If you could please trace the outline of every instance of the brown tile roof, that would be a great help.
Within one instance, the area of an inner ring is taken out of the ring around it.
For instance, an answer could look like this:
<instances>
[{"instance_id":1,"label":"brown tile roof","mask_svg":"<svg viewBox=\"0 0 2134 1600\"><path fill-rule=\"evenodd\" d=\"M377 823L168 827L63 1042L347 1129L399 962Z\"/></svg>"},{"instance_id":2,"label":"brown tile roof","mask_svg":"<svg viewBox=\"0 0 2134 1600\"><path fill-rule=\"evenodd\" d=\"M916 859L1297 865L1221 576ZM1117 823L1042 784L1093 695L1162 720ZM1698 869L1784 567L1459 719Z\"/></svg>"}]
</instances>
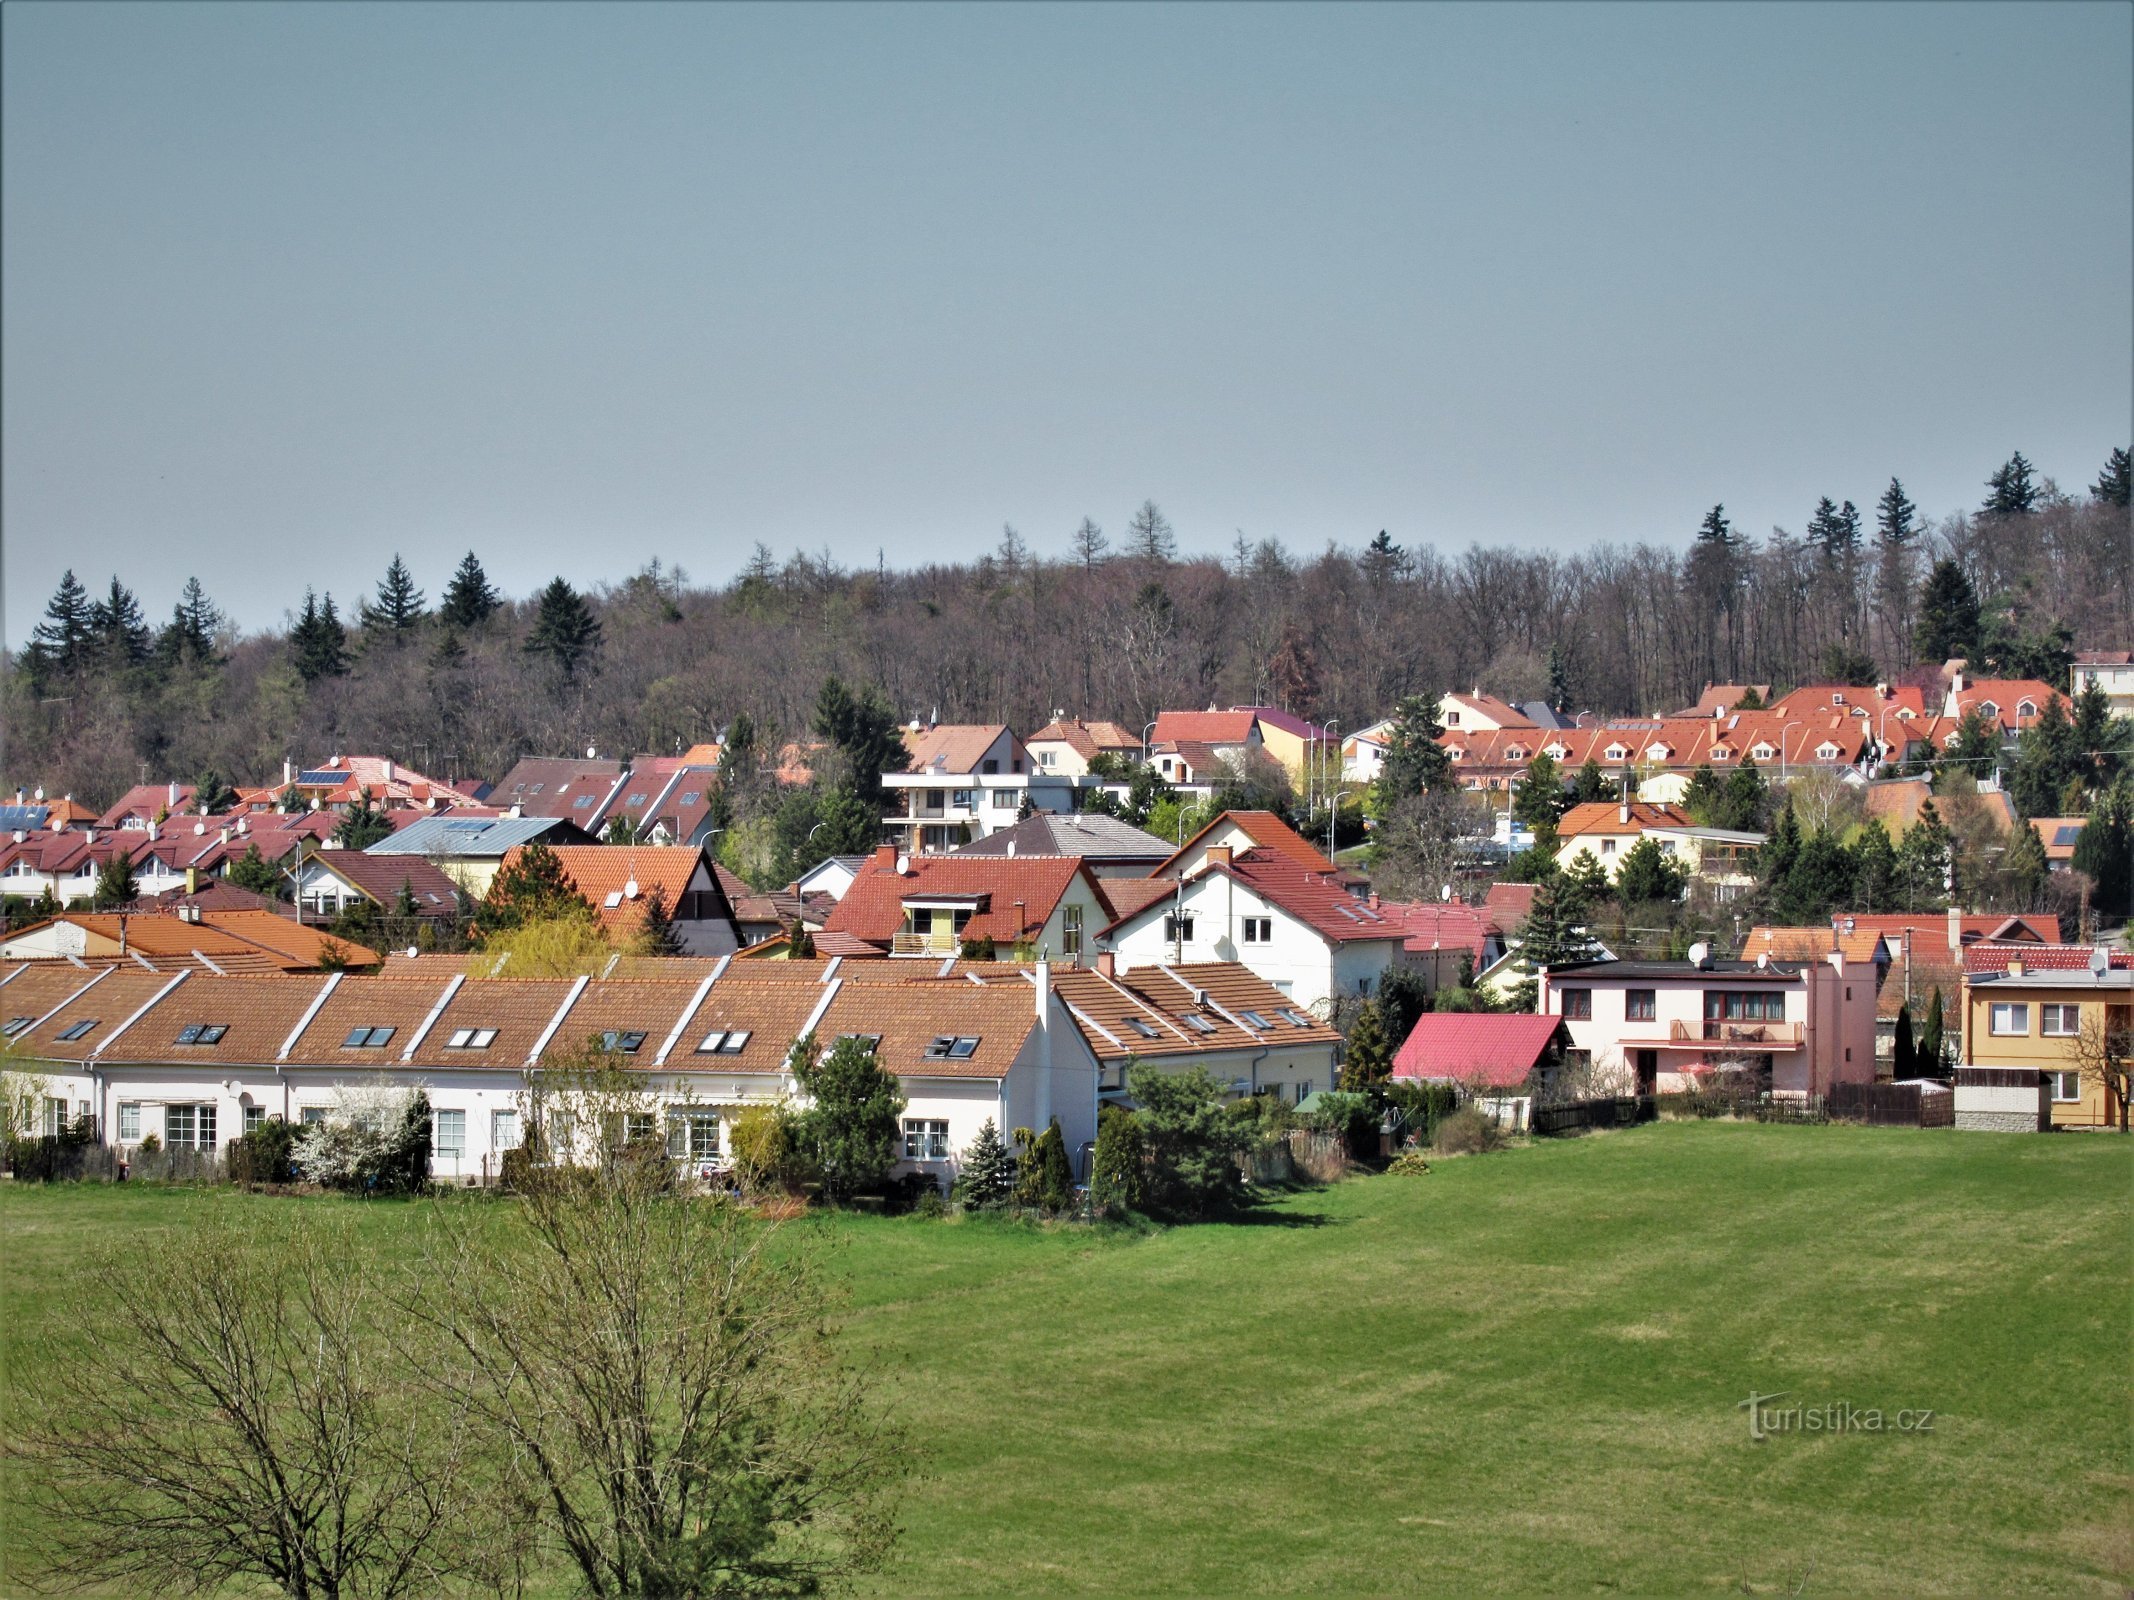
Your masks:
<instances>
[{"instance_id":1,"label":"brown tile roof","mask_svg":"<svg viewBox=\"0 0 2134 1600\"><path fill-rule=\"evenodd\" d=\"M1292 1020L1290 1000L1274 987L1234 962L1139 967L1110 977L1088 970L1058 970L1051 975L1054 987L1067 1002L1081 1032L1101 1062L1140 1058L1186 1057L1303 1044L1338 1044L1340 1034L1308 1014L1302 1027ZM995 983L1027 983L1027 979L1003 979Z\"/></svg>"},{"instance_id":2,"label":"brown tile roof","mask_svg":"<svg viewBox=\"0 0 2134 1600\"><path fill-rule=\"evenodd\" d=\"M1112 922L1124 920L1157 901L1175 895L1180 881L1175 877L1150 877L1146 878L1099 878L1095 880L1099 898L1109 907Z\"/></svg>"},{"instance_id":3,"label":"brown tile roof","mask_svg":"<svg viewBox=\"0 0 2134 1600\"><path fill-rule=\"evenodd\" d=\"M641 926L647 902L655 887L663 890L670 915L675 914L705 856L701 849L691 846L613 845L549 846L564 871L595 910L607 934L619 938L635 933ZM524 847L515 847L503 857L506 871L521 857ZM627 893L633 882L637 891L634 896ZM607 904L610 896L618 897L613 905Z\"/></svg>"},{"instance_id":4,"label":"brown tile roof","mask_svg":"<svg viewBox=\"0 0 2134 1600\"><path fill-rule=\"evenodd\" d=\"M392 908L404 883L413 897L419 915L434 917L457 916L460 899L455 881L428 859L417 856L373 856L358 850L325 849L312 858L319 867L330 871L381 907Z\"/></svg>"},{"instance_id":5,"label":"brown tile roof","mask_svg":"<svg viewBox=\"0 0 2134 1600\"><path fill-rule=\"evenodd\" d=\"M218 976L194 972L103 1053L102 1059L117 1063L164 1063L181 1066L226 1063L270 1064L329 980L317 974ZM211 1043L177 1043L182 1031L198 1026L222 1026L228 1031Z\"/></svg>"},{"instance_id":6,"label":"brown tile roof","mask_svg":"<svg viewBox=\"0 0 2134 1600\"><path fill-rule=\"evenodd\" d=\"M1025 745L1050 741L1067 744L1086 760L1102 751L1139 753L1142 743L1135 733L1114 722L1065 719L1051 722L1025 738Z\"/></svg>"},{"instance_id":7,"label":"brown tile roof","mask_svg":"<svg viewBox=\"0 0 2134 1600\"><path fill-rule=\"evenodd\" d=\"M430 979L408 979L346 974L334 987L285 1058L290 1066L325 1066L363 1073L398 1068L403 1051L446 989L446 983ZM394 1030L382 1046L349 1047L344 1042L356 1027ZM550 987L560 993L568 984L543 985L531 982L516 987L529 991ZM517 1052L522 1060L533 1039L530 1033Z\"/></svg>"},{"instance_id":8,"label":"brown tile roof","mask_svg":"<svg viewBox=\"0 0 2134 1600\"><path fill-rule=\"evenodd\" d=\"M1829 926L1791 926L1759 925L1748 931L1739 958L1752 961L1761 956L1783 961L1815 961L1834 951L1841 952L1848 962L1869 963L1891 959L1883 936L1874 929L1856 927L1846 931Z\"/></svg>"},{"instance_id":9,"label":"brown tile roof","mask_svg":"<svg viewBox=\"0 0 2134 1600\"><path fill-rule=\"evenodd\" d=\"M732 908L736 921L743 925L763 926L775 923L782 926L803 915L804 909L801 898L788 891L759 892L722 863L714 862L713 871Z\"/></svg>"},{"instance_id":10,"label":"brown tile roof","mask_svg":"<svg viewBox=\"0 0 2134 1600\"><path fill-rule=\"evenodd\" d=\"M1184 741L1219 746L1241 746L1247 743L1258 718L1253 710L1210 710L1201 712L1166 711L1159 714L1152 732L1152 742Z\"/></svg>"},{"instance_id":11,"label":"brown tile roof","mask_svg":"<svg viewBox=\"0 0 2134 1600\"><path fill-rule=\"evenodd\" d=\"M905 730L903 736L908 758L906 772L916 774L933 772L954 774L975 772L986 755L1003 734L1008 735L1008 761L1025 756L1024 747L1004 724L968 725L945 724L917 731Z\"/></svg>"},{"instance_id":12,"label":"brown tile roof","mask_svg":"<svg viewBox=\"0 0 2134 1600\"><path fill-rule=\"evenodd\" d=\"M1185 841L1166 863L1152 870L1152 875L1161 876L1173 874L1179 861L1186 856L1211 832L1227 823L1238 828L1256 849L1284 856L1312 870L1331 871L1334 865L1313 844L1271 811L1246 809L1224 811Z\"/></svg>"},{"instance_id":13,"label":"brown tile roof","mask_svg":"<svg viewBox=\"0 0 2134 1600\"><path fill-rule=\"evenodd\" d=\"M1620 802L1589 802L1571 806L1558 823L1559 836L1568 839L1587 834L1621 834L1640 833L1651 828L1679 828L1693 825L1686 813L1671 805L1631 801L1625 821Z\"/></svg>"},{"instance_id":14,"label":"brown tile roof","mask_svg":"<svg viewBox=\"0 0 2134 1600\"><path fill-rule=\"evenodd\" d=\"M123 1024L174 979L172 974L152 973L135 968L113 967L99 974L76 971L65 996L36 1014L44 1020L19 1031L9 1045L10 1053L58 1062L80 1062L106 1044ZM84 1035L72 1041L59 1037L83 1023L95 1024ZM18 1008L11 1002L6 1008L8 1017L34 1014L26 1003ZM23 979L0 992L0 996L11 994Z\"/></svg>"},{"instance_id":15,"label":"brown tile roof","mask_svg":"<svg viewBox=\"0 0 2134 1600\"><path fill-rule=\"evenodd\" d=\"M1539 886L1531 884L1499 882L1491 885L1484 898L1484 908L1506 933L1515 933L1529 914Z\"/></svg>"}]
</instances>

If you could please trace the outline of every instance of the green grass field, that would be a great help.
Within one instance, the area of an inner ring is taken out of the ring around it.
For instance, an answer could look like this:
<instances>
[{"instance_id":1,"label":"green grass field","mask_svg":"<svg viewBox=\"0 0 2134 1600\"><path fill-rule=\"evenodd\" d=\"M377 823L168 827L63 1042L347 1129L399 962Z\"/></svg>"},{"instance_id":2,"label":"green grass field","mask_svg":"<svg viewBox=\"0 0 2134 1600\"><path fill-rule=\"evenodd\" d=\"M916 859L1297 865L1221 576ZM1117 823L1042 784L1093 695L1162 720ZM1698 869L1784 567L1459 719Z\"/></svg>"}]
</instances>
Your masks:
<instances>
[{"instance_id":1,"label":"green grass field","mask_svg":"<svg viewBox=\"0 0 2134 1600\"><path fill-rule=\"evenodd\" d=\"M2122 1140L1724 1124L1666 1124L1442 1163L1424 1178L1375 1177L1282 1197L1244 1222L1136 1235L970 1222L825 1218L848 1291L850 1347L889 1376L921 1456L905 1507L906 1535L880 1592L1197 1593L1467 1589L1775 1592L2123 1590L2133 1578L2134 1147ZM23 1385L82 1333L49 1326L46 1289L99 1237L125 1230L145 1249L173 1248L197 1206L297 1204L219 1193L0 1190L8 1384ZM1752 1391L1859 1408L1933 1410L1931 1432L1781 1435L1752 1444L1742 1402ZM365 1238L389 1253L416 1208L383 1203L366 1209Z\"/></svg>"}]
</instances>

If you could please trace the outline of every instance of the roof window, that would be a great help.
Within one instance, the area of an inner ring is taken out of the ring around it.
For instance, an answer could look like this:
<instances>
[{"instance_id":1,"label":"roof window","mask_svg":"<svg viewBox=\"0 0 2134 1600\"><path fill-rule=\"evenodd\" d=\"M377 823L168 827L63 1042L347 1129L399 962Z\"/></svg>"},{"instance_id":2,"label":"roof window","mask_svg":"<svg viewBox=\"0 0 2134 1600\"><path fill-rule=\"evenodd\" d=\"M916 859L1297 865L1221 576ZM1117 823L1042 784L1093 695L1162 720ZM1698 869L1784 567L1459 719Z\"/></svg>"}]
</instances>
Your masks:
<instances>
[{"instance_id":1,"label":"roof window","mask_svg":"<svg viewBox=\"0 0 2134 1600\"><path fill-rule=\"evenodd\" d=\"M744 1050L751 1036L751 1030L731 1030L727 1031L715 1031L707 1035L697 1048L697 1053L738 1054Z\"/></svg>"},{"instance_id":2,"label":"roof window","mask_svg":"<svg viewBox=\"0 0 2134 1600\"><path fill-rule=\"evenodd\" d=\"M1144 1019L1137 1016L1130 1016L1125 1019L1126 1025L1145 1038L1154 1039L1158 1037L1157 1030Z\"/></svg>"},{"instance_id":3,"label":"roof window","mask_svg":"<svg viewBox=\"0 0 2134 1600\"><path fill-rule=\"evenodd\" d=\"M220 1042L228 1030L228 1024L193 1024L183 1027L174 1042L179 1045L212 1045Z\"/></svg>"},{"instance_id":4,"label":"roof window","mask_svg":"<svg viewBox=\"0 0 2134 1600\"><path fill-rule=\"evenodd\" d=\"M980 1041L979 1037L961 1036L936 1036L923 1053L927 1059L967 1060L973 1056Z\"/></svg>"},{"instance_id":5,"label":"roof window","mask_svg":"<svg viewBox=\"0 0 2134 1600\"><path fill-rule=\"evenodd\" d=\"M1242 1020L1252 1027L1264 1029L1270 1026L1266 1018L1258 1011L1247 1009L1239 1013Z\"/></svg>"},{"instance_id":6,"label":"roof window","mask_svg":"<svg viewBox=\"0 0 2134 1600\"><path fill-rule=\"evenodd\" d=\"M647 1032L640 1030L605 1030L600 1037L600 1048L603 1052L633 1054L641 1048L647 1037Z\"/></svg>"},{"instance_id":7,"label":"roof window","mask_svg":"<svg viewBox=\"0 0 2134 1600\"><path fill-rule=\"evenodd\" d=\"M4 1026L0 1028L0 1036L12 1038L27 1029L35 1018L28 1016L16 1016L8 1019Z\"/></svg>"},{"instance_id":8,"label":"roof window","mask_svg":"<svg viewBox=\"0 0 2134 1600\"><path fill-rule=\"evenodd\" d=\"M496 1028L462 1028L454 1031L446 1042L446 1048L480 1050L489 1048L499 1033Z\"/></svg>"},{"instance_id":9,"label":"roof window","mask_svg":"<svg viewBox=\"0 0 2134 1600\"><path fill-rule=\"evenodd\" d=\"M1197 1032L1204 1034L1213 1034L1216 1030L1214 1024L1206 1017L1198 1013L1187 1013L1183 1019L1186 1024Z\"/></svg>"},{"instance_id":10,"label":"roof window","mask_svg":"<svg viewBox=\"0 0 2134 1600\"><path fill-rule=\"evenodd\" d=\"M344 1041L343 1048L382 1048L390 1042L397 1030L393 1026L375 1027L358 1026L350 1030Z\"/></svg>"},{"instance_id":11,"label":"roof window","mask_svg":"<svg viewBox=\"0 0 2134 1600\"><path fill-rule=\"evenodd\" d=\"M100 1019L88 1019L73 1024L57 1035L57 1041L70 1042L83 1038L99 1024Z\"/></svg>"}]
</instances>

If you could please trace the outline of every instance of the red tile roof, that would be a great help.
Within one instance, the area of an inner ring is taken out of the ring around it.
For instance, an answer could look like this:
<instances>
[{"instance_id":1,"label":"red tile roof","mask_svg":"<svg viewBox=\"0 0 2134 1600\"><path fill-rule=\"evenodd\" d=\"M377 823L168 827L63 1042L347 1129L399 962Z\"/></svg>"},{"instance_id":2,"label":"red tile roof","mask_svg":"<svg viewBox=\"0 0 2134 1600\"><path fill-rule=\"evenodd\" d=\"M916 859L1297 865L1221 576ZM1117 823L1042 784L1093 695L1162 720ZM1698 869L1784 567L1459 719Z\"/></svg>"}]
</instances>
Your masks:
<instances>
[{"instance_id":1,"label":"red tile roof","mask_svg":"<svg viewBox=\"0 0 2134 1600\"><path fill-rule=\"evenodd\" d=\"M885 865L878 854L866 862L825 924L823 934L851 935L885 948L905 925L905 899L975 895L980 903L963 930L968 938L991 938L1005 945L1042 929L1075 877L1087 875L1079 857L906 856L906 873L898 874L893 860Z\"/></svg>"},{"instance_id":2,"label":"red tile roof","mask_svg":"<svg viewBox=\"0 0 2134 1600\"><path fill-rule=\"evenodd\" d=\"M2083 945L2004 943L1982 941L1965 947L1963 954L1965 973L2004 973L2011 962L2021 962L2027 970L2080 970L2089 967L2095 947ZM2106 947L2109 966L2115 969L2134 967L2134 952Z\"/></svg>"},{"instance_id":3,"label":"red tile roof","mask_svg":"<svg viewBox=\"0 0 2134 1600\"><path fill-rule=\"evenodd\" d=\"M1277 854L1315 871L1328 872L1335 870L1333 863L1275 813L1263 810L1230 810L1222 813L1188 839L1168 861L1153 869L1152 876L1175 875L1179 864L1212 832L1226 824L1236 826L1253 848Z\"/></svg>"},{"instance_id":4,"label":"red tile roof","mask_svg":"<svg viewBox=\"0 0 2134 1600\"><path fill-rule=\"evenodd\" d=\"M977 772L980 764L1004 734L1008 736L1003 774L1014 770L1012 763L1026 755L1023 746L1004 724L970 725L945 724L917 731L906 729L903 736L908 758L905 770L909 773L967 774Z\"/></svg>"},{"instance_id":5,"label":"red tile roof","mask_svg":"<svg viewBox=\"0 0 2134 1600\"><path fill-rule=\"evenodd\" d=\"M1219 711L1211 709L1203 712L1168 711L1158 714L1151 736L1151 742L1189 741L1218 746L1241 746L1248 743L1258 715L1251 709Z\"/></svg>"},{"instance_id":6,"label":"red tile roof","mask_svg":"<svg viewBox=\"0 0 2134 1600\"><path fill-rule=\"evenodd\" d=\"M1233 857L1228 863L1213 859L1187 882L1211 872L1229 876L1331 942L1406 939L1402 906L1390 903L1375 909L1352 893L1338 874L1311 870L1287 857L1268 850L1255 849ZM1151 901L1137 912L1113 921L1107 933L1136 916L1148 915L1159 902Z\"/></svg>"},{"instance_id":7,"label":"red tile roof","mask_svg":"<svg viewBox=\"0 0 2134 1600\"><path fill-rule=\"evenodd\" d=\"M1471 1013L1425 1013L1396 1053L1391 1074L1397 1078L1479 1084L1498 1089L1514 1088L1526 1082L1564 1026L1562 1018L1554 1015Z\"/></svg>"}]
</instances>

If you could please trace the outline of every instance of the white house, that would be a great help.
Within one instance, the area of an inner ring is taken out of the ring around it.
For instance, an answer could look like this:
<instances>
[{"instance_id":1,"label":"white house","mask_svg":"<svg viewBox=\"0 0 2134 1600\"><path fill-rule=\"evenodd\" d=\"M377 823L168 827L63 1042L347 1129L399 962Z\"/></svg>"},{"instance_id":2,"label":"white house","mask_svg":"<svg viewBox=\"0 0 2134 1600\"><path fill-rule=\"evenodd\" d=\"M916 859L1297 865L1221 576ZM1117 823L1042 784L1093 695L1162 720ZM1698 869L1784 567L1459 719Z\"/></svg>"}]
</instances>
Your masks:
<instances>
[{"instance_id":1,"label":"white house","mask_svg":"<svg viewBox=\"0 0 2134 1600\"><path fill-rule=\"evenodd\" d=\"M883 819L884 829L907 854L941 853L1015 823L1026 800L1036 810L1065 811L1073 809L1073 779L1035 769L1022 743L1006 725L940 725L926 729L914 724L904 735L908 758L906 770L882 775L894 809Z\"/></svg>"},{"instance_id":2,"label":"white house","mask_svg":"<svg viewBox=\"0 0 2134 1600\"><path fill-rule=\"evenodd\" d=\"M1689 876L1710 883L1719 899L1733 899L1754 885L1753 856L1765 841L1763 833L1698 826L1674 804L1623 801L1591 802L1573 806L1560 821L1557 865L1567 871L1578 866L1582 856L1595 862L1612 882L1619 875L1624 857L1642 840L1651 839Z\"/></svg>"},{"instance_id":3,"label":"white house","mask_svg":"<svg viewBox=\"0 0 2134 1600\"><path fill-rule=\"evenodd\" d=\"M1105 941L1121 968L1215 962L1239 962L1302 1010L1322 1016L1336 995L1367 995L1400 954L1408 931L1398 914L1358 897L1333 873L1313 869L1271 849L1254 849L1235 856L1227 846L1203 847L1199 868L1173 880L1176 887L1114 921L1105 931Z\"/></svg>"}]
</instances>

